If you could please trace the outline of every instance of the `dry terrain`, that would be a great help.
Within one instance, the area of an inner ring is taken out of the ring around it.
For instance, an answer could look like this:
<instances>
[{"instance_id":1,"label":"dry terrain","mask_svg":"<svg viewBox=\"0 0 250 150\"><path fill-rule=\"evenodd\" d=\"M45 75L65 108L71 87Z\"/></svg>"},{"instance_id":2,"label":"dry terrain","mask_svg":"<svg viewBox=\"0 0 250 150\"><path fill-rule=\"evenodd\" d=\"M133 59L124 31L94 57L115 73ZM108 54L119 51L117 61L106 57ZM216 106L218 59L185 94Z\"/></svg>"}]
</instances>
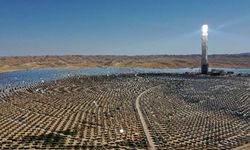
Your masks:
<instances>
[{"instance_id":1,"label":"dry terrain","mask_svg":"<svg viewBox=\"0 0 250 150\"><path fill-rule=\"evenodd\" d=\"M72 69L92 68L99 67L106 67L110 66L115 67L129 67L152 68L185 68L200 67L200 59L201 59L200 55L160 55L138 56L93 56L71 55L66 55L64 56L34 56L4 57L0 57L0 72L4 72L16 70L33 69L55 68ZM209 61L210 67L233 68L250 68L250 55L246 54L247 55L213 55L209 56Z\"/></svg>"}]
</instances>

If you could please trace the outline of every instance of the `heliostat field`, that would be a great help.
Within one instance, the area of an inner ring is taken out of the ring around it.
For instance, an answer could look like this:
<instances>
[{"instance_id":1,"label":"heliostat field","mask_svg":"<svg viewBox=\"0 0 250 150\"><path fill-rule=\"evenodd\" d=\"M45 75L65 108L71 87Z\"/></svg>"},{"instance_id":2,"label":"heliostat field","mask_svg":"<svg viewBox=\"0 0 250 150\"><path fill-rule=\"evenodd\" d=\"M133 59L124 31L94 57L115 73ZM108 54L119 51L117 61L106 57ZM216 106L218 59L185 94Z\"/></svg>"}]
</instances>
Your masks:
<instances>
[{"instance_id":1,"label":"heliostat field","mask_svg":"<svg viewBox=\"0 0 250 150\"><path fill-rule=\"evenodd\" d=\"M18 89L14 89L7 92L2 92L0 104L0 148L3 149L76 149L94 148L99 149L131 149L230 149L242 146L250 142L250 77L216 77L197 75L144 74L128 74L126 75L96 76L75 76L53 81L36 84Z\"/></svg>"}]
</instances>

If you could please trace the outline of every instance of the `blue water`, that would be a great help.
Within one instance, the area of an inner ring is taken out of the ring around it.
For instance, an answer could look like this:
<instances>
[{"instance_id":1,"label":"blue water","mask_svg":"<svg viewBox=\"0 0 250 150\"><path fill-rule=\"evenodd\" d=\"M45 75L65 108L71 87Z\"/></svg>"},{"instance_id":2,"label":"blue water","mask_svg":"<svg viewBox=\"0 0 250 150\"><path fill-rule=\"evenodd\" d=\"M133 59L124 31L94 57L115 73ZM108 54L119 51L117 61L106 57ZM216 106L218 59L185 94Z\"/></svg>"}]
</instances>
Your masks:
<instances>
[{"instance_id":1,"label":"blue water","mask_svg":"<svg viewBox=\"0 0 250 150\"><path fill-rule=\"evenodd\" d=\"M4 73L0 73L0 89L13 87L14 86L22 86L30 84L37 82L41 82L61 78L68 76L77 74L90 75L109 75L113 74L130 73L176 73L195 72L199 72L199 68L195 68L191 69L190 68L172 69L155 69L133 68L117 68L107 67L109 68L104 68L84 69L76 70L56 69L52 69L32 70L28 70L16 71ZM239 73L250 74L250 69L226 69L220 68L227 72L230 71L237 73Z\"/></svg>"}]
</instances>

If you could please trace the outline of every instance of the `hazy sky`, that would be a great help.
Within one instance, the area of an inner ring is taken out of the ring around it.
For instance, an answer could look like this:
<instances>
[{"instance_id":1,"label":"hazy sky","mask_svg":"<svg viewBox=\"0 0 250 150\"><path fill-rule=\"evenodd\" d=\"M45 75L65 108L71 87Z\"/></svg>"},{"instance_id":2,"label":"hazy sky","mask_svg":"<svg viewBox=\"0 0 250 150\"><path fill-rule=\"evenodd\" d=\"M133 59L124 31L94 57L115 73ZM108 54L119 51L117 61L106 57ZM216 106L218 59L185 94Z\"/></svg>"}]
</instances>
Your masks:
<instances>
[{"instance_id":1,"label":"hazy sky","mask_svg":"<svg viewBox=\"0 0 250 150\"><path fill-rule=\"evenodd\" d=\"M0 0L0 55L30 55L81 54L85 55L108 54L120 55L153 54L185 54L200 53L200 31L201 25L205 23L209 25L210 30L209 35L209 54L222 53L238 53L250 51L250 0Z\"/></svg>"}]
</instances>

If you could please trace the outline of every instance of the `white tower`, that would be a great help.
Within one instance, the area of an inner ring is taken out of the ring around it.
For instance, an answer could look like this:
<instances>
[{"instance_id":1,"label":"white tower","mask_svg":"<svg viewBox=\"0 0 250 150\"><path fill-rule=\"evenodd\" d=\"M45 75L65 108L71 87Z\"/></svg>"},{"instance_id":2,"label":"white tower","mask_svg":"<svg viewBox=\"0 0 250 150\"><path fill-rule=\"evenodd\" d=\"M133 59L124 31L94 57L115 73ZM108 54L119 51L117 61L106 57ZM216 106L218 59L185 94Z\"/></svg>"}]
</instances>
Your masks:
<instances>
[{"instance_id":1,"label":"white tower","mask_svg":"<svg viewBox=\"0 0 250 150\"><path fill-rule=\"evenodd\" d=\"M203 74L207 74L208 72L208 57L207 53L208 47L208 25L203 25L202 28L202 34L201 43L202 53L201 68L201 73Z\"/></svg>"}]
</instances>

